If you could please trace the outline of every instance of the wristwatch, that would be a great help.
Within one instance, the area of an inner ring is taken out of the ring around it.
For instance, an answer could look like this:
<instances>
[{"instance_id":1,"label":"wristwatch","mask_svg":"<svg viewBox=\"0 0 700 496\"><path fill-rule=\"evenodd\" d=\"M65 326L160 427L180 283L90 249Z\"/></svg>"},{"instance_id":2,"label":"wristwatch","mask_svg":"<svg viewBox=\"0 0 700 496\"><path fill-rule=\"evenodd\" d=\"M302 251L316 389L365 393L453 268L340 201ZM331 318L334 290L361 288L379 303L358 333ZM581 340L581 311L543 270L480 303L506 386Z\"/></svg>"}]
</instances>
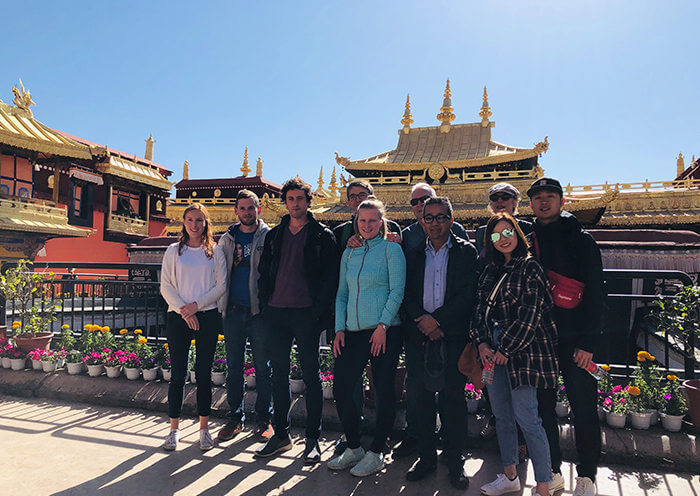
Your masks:
<instances>
[{"instance_id":1,"label":"wristwatch","mask_svg":"<svg viewBox=\"0 0 700 496\"><path fill-rule=\"evenodd\" d=\"M382 329L386 332L388 328L389 327L385 324L381 322L377 325L383 328Z\"/></svg>"}]
</instances>

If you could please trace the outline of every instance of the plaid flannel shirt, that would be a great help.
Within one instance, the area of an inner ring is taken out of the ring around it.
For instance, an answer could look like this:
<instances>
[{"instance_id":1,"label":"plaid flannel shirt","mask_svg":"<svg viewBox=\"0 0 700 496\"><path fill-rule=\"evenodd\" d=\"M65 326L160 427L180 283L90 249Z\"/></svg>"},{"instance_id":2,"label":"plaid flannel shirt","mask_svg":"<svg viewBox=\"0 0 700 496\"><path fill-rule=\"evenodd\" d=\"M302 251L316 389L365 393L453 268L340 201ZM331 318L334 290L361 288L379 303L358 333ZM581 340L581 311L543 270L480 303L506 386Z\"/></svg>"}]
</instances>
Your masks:
<instances>
[{"instance_id":1,"label":"plaid flannel shirt","mask_svg":"<svg viewBox=\"0 0 700 496\"><path fill-rule=\"evenodd\" d=\"M476 305L470 328L470 335L477 347L483 342L492 346L491 327L493 321L498 321L503 331L498 349L508 360L507 365L513 389L523 385L541 388L555 388L558 372L557 344L558 336L553 313L553 302L544 272L540 264L532 257L512 259L503 269L490 262L483 272L479 282ZM503 272L502 269L508 273L498 293L495 304L490 313L488 324L484 319L489 294Z\"/></svg>"}]
</instances>

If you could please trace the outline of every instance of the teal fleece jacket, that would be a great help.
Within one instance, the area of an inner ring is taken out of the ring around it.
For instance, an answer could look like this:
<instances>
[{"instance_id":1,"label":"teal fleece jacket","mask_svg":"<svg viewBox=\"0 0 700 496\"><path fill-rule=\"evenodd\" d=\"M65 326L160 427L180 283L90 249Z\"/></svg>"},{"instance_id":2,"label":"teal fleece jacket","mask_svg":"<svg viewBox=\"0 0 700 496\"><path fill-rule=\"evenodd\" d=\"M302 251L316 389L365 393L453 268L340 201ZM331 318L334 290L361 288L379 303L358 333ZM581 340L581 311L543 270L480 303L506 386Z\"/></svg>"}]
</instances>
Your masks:
<instances>
[{"instance_id":1,"label":"teal fleece jacket","mask_svg":"<svg viewBox=\"0 0 700 496\"><path fill-rule=\"evenodd\" d=\"M345 248L341 261L339 283L336 299L336 331L356 331L375 328L380 322L390 326L401 324L398 314L403 299L406 275L406 262L401 246L378 236L364 242L361 248Z\"/></svg>"}]
</instances>

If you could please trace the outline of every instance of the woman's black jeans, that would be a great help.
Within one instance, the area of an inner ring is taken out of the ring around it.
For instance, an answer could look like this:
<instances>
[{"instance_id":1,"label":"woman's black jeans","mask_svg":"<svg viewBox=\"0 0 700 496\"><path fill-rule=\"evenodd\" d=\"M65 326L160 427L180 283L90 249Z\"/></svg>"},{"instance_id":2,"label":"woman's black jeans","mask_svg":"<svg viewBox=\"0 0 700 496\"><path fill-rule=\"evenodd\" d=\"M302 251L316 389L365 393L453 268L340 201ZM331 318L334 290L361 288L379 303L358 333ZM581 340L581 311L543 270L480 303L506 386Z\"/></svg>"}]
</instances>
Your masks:
<instances>
[{"instance_id":1,"label":"woman's black jeans","mask_svg":"<svg viewBox=\"0 0 700 496\"><path fill-rule=\"evenodd\" d=\"M337 409L350 449L360 447L361 427L361 413L353 397L358 384L362 382L362 377L367 361L371 363L373 383L375 388L376 422L374 437L370 450L376 453L381 453L390 434L394 423L396 402L395 395L395 377L402 340L401 329L397 326L388 328L386 335L386 351L378 356L371 355L371 345L369 341L374 329L345 332L345 344L335 361L334 378L334 395Z\"/></svg>"},{"instance_id":2,"label":"woman's black jeans","mask_svg":"<svg viewBox=\"0 0 700 496\"><path fill-rule=\"evenodd\" d=\"M184 319L177 312L168 312L166 320L166 332L171 362L172 374L168 392L168 409L170 418L180 418L184 398L184 388L188 372L188 358L191 340L195 338L196 360L195 369L197 392L197 402L198 416L210 416L212 399L211 382L211 370L218 336L222 329L221 317L217 309L202 312L197 312L196 316L199 322L200 330L194 331L188 327Z\"/></svg>"}]
</instances>

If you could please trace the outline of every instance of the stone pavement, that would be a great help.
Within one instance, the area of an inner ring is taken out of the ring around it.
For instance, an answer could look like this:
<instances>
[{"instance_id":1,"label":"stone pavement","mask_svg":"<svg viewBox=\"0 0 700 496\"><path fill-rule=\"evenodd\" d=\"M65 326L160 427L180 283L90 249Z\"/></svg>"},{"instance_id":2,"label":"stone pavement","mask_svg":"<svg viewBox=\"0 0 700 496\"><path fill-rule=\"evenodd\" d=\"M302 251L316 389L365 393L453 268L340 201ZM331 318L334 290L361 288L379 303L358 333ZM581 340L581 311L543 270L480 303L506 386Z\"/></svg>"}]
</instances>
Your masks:
<instances>
[{"instance_id":1,"label":"stone pavement","mask_svg":"<svg viewBox=\"0 0 700 496\"><path fill-rule=\"evenodd\" d=\"M0 494L16 496L147 495L237 495L246 496L271 495L404 495L477 495L479 486L491 480L500 468L497 456L492 452L474 451L466 463L466 469L471 478L471 487L466 491L454 491L448 483L446 471L441 466L436 474L419 483L406 483L405 474L413 460L389 460L386 469L374 476L358 479L347 473L331 473L323 463L313 467L304 466L299 458L303 445L298 443L291 452L267 461L254 460L253 453L259 446L246 430L241 436L206 453L198 449L198 426L193 418L182 419L183 438L178 451L169 454L159 447L169 428L166 414L128 408L110 407L35 398L20 398L0 395ZM700 477L696 474L672 473L615 466L600 468L598 480L600 496L639 495L697 496L700 492ZM526 477L527 487L519 494L530 495L534 476L528 463L520 466L521 480ZM321 440L324 462L330 458L336 434L332 433ZM570 495L575 469L571 464L565 463L562 470L567 483L564 495ZM223 422L213 418L211 426L214 434ZM295 430L297 438L302 432Z\"/></svg>"}]
</instances>

